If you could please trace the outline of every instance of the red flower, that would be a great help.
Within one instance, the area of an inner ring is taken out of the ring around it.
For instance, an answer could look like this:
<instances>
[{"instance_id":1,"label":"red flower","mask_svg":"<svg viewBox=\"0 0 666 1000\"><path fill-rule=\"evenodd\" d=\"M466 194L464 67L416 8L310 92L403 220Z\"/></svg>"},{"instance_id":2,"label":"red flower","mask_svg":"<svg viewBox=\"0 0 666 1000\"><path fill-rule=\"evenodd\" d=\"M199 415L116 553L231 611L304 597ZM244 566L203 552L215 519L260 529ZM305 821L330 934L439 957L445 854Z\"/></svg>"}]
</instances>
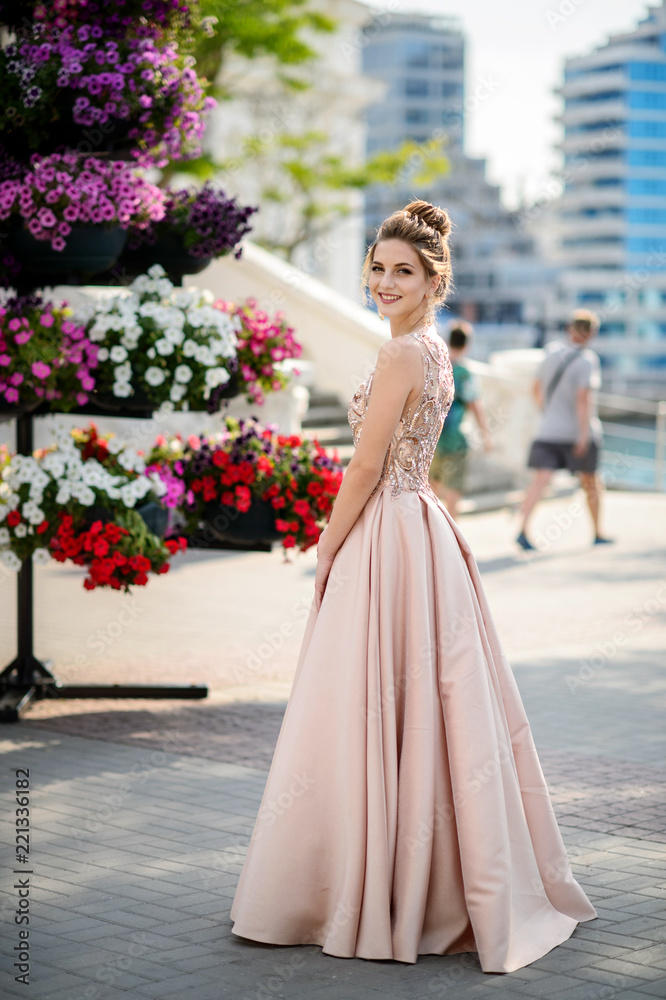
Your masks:
<instances>
[{"instance_id":1,"label":"red flower","mask_svg":"<svg viewBox=\"0 0 666 1000\"><path fill-rule=\"evenodd\" d=\"M94 543L93 550L95 555L101 557L107 555L109 548L109 544L105 539L101 538Z\"/></svg>"},{"instance_id":2,"label":"red flower","mask_svg":"<svg viewBox=\"0 0 666 1000\"><path fill-rule=\"evenodd\" d=\"M275 497L271 500L272 506L276 509L282 509L285 505L285 501L284 497L279 496Z\"/></svg>"},{"instance_id":3,"label":"red flower","mask_svg":"<svg viewBox=\"0 0 666 1000\"><path fill-rule=\"evenodd\" d=\"M222 504L229 506L233 505L234 501L234 495L232 491L226 489L221 496L221 500Z\"/></svg>"},{"instance_id":4,"label":"red flower","mask_svg":"<svg viewBox=\"0 0 666 1000\"><path fill-rule=\"evenodd\" d=\"M212 461L215 466L220 467L225 467L228 463L228 457L227 453L219 449L214 451L212 455Z\"/></svg>"},{"instance_id":5,"label":"red flower","mask_svg":"<svg viewBox=\"0 0 666 1000\"><path fill-rule=\"evenodd\" d=\"M310 511L310 505L308 501L304 499L299 499L294 502L293 507L295 513L300 516L306 516Z\"/></svg>"},{"instance_id":6,"label":"red flower","mask_svg":"<svg viewBox=\"0 0 666 1000\"><path fill-rule=\"evenodd\" d=\"M290 548L295 546L296 540L293 535L287 535L283 538L282 543L284 548Z\"/></svg>"},{"instance_id":7,"label":"red flower","mask_svg":"<svg viewBox=\"0 0 666 1000\"><path fill-rule=\"evenodd\" d=\"M163 574L167 573L170 569L170 564L169 562L165 562L160 566L158 570L158 574Z\"/></svg>"},{"instance_id":8,"label":"red flower","mask_svg":"<svg viewBox=\"0 0 666 1000\"><path fill-rule=\"evenodd\" d=\"M276 518L275 523L276 529L281 532L289 532L289 522L282 519Z\"/></svg>"},{"instance_id":9,"label":"red flower","mask_svg":"<svg viewBox=\"0 0 666 1000\"><path fill-rule=\"evenodd\" d=\"M323 487L321 483L317 481L313 481L307 484L306 490L308 494L312 496L319 496L323 491Z\"/></svg>"},{"instance_id":10,"label":"red flower","mask_svg":"<svg viewBox=\"0 0 666 1000\"><path fill-rule=\"evenodd\" d=\"M36 530L37 534L42 534L48 529L49 525L49 520L44 520L37 526Z\"/></svg>"},{"instance_id":11,"label":"red flower","mask_svg":"<svg viewBox=\"0 0 666 1000\"><path fill-rule=\"evenodd\" d=\"M6 519L7 523L10 527L14 527L21 522L21 517L20 513L16 510L11 510L7 515Z\"/></svg>"}]
</instances>

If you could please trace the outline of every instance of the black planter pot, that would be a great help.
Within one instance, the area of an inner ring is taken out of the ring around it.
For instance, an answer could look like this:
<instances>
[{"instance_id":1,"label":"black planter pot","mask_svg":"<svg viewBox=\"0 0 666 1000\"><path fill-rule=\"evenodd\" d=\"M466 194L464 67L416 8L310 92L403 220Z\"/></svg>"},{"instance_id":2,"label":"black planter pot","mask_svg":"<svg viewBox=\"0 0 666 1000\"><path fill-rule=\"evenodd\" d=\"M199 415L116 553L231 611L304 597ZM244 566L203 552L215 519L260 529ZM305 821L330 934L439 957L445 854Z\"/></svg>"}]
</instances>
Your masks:
<instances>
[{"instance_id":1,"label":"black planter pot","mask_svg":"<svg viewBox=\"0 0 666 1000\"><path fill-rule=\"evenodd\" d=\"M260 540L265 541L277 540L282 537L275 527L275 511L268 500L254 499L247 512L240 512L234 507L221 504L210 504L206 509L203 522L216 538L251 542Z\"/></svg>"},{"instance_id":2,"label":"black planter pot","mask_svg":"<svg viewBox=\"0 0 666 1000\"><path fill-rule=\"evenodd\" d=\"M88 530L96 521L101 521L104 526L114 520L114 514L110 509L97 504L94 504L84 510L83 521Z\"/></svg>"},{"instance_id":3,"label":"black planter pot","mask_svg":"<svg viewBox=\"0 0 666 1000\"><path fill-rule=\"evenodd\" d=\"M119 258L127 239L127 231L118 227L110 229L95 225L73 226L63 251L53 250L48 241L35 239L25 228L13 228L8 236L7 247L27 271L67 275L75 274L92 275L109 270Z\"/></svg>"},{"instance_id":4,"label":"black planter pot","mask_svg":"<svg viewBox=\"0 0 666 1000\"><path fill-rule=\"evenodd\" d=\"M138 514L140 514L150 531L159 538L164 538L168 527L169 513L167 509L160 504L154 501L150 501L135 508Z\"/></svg>"},{"instance_id":5,"label":"black planter pot","mask_svg":"<svg viewBox=\"0 0 666 1000\"><path fill-rule=\"evenodd\" d=\"M40 407L47 408L48 406L44 400L37 400L30 403L17 404L13 406L5 402L0 403L0 422L6 422L37 411Z\"/></svg>"},{"instance_id":6,"label":"black planter pot","mask_svg":"<svg viewBox=\"0 0 666 1000\"><path fill-rule=\"evenodd\" d=\"M242 392L242 385L239 376L237 372L232 372L226 384L217 387L211 391L209 412L216 412L219 407L219 401L234 398Z\"/></svg>"},{"instance_id":7,"label":"black planter pot","mask_svg":"<svg viewBox=\"0 0 666 1000\"><path fill-rule=\"evenodd\" d=\"M89 396L90 409L98 409L111 415L130 415L140 418L150 418L158 405L150 400L143 392L136 392L128 397L116 397L110 392L106 393L94 391Z\"/></svg>"},{"instance_id":8,"label":"black planter pot","mask_svg":"<svg viewBox=\"0 0 666 1000\"><path fill-rule=\"evenodd\" d=\"M160 264L168 274L197 274L204 270L210 263L212 258L201 258L193 257L186 249L181 235L175 232L171 232L159 236L156 242L152 246L145 245L135 250L125 249L117 265L129 276L144 274L153 264Z\"/></svg>"}]
</instances>

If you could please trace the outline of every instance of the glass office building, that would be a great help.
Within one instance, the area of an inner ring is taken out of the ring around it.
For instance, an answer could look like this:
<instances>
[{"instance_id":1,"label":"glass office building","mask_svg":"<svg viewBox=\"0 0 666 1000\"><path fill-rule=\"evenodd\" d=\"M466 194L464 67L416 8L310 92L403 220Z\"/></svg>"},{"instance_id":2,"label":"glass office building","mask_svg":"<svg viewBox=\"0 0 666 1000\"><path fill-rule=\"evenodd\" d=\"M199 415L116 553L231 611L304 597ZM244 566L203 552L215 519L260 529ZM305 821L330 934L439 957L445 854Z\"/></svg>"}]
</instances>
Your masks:
<instances>
[{"instance_id":1,"label":"glass office building","mask_svg":"<svg viewBox=\"0 0 666 1000\"><path fill-rule=\"evenodd\" d=\"M600 314L602 323L597 347L604 366L607 385L620 391L656 393L666 385L666 2L655 8L631 31L614 37L587 55L567 60L561 95L564 99L563 194L558 204L559 254L562 269L562 308L590 307Z\"/></svg>"}]
</instances>

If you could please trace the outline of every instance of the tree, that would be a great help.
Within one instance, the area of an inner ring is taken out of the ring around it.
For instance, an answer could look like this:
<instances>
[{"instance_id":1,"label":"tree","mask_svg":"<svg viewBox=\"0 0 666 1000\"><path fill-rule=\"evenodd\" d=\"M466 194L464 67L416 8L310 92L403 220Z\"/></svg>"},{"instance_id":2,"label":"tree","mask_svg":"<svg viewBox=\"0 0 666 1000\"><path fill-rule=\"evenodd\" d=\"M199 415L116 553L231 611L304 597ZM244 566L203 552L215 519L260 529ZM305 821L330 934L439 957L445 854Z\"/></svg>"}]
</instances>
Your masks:
<instances>
[{"instance_id":1,"label":"tree","mask_svg":"<svg viewBox=\"0 0 666 1000\"><path fill-rule=\"evenodd\" d=\"M271 56L278 65L278 74L286 86L297 88L302 85L300 78L281 68L301 66L314 58L317 52L302 38L306 32L331 32L335 30L335 19L308 8L309 0L200 0L201 13L204 17L216 19L212 36L201 35L197 40L194 52L199 72L216 85L216 96L223 98L233 96L225 85L223 69L226 57L233 53L249 60L262 56Z\"/></svg>"},{"instance_id":2,"label":"tree","mask_svg":"<svg viewBox=\"0 0 666 1000\"><path fill-rule=\"evenodd\" d=\"M276 212L272 233L263 232L256 240L264 246L291 261L297 248L318 238L351 211L349 191L363 190L374 184L395 185L426 185L449 171L449 162L443 152L445 139L434 139L422 144L406 142L396 150L379 152L360 166L349 166L343 157L332 153L330 139L326 133L312 130L299 134L278 134L266 141L253 136L245 139L240 154L216 165L223 174L246 170L252 164L263 179L260 190L262 205L285 206L285 212Z\"/></svg>"}]
</instances>

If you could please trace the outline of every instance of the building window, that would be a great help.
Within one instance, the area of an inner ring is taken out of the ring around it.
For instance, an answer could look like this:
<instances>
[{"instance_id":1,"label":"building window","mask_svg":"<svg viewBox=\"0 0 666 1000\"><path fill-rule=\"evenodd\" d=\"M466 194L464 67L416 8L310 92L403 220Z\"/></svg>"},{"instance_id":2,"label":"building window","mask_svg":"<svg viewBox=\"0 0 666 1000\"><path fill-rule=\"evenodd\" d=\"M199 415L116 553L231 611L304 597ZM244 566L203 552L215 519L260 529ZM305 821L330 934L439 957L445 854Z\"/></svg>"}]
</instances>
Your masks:
<instances>
[{"instance_id":1,"label":"building window","mask_svg":"<svg viewBox=\"0 0 666 1000\"><path fill-rule=\"evenodd\" d=\"M600 325L599 332L599 336L623 336L626 332L626 326L624 323L616 322L605 322Z\"/></svg>"},{"instance_id":2,"label":"building window","mask_svg":"<svg viewBox=\"0 0 666 1000\"><path fill-rule=\"evenodd\" d=\"M459 84L444 81L441 85L441 96L447 98L458 97L462 98L463 87Z\"/></svg>"},{"instance_id":3,"label":"building window","mask_svg":"<svg viewBox=\"0 0 666 1000\"><path fill-rule=\"evenodd\" d=\"M637 178L629 178L628 190L630 195L655 195L659 196L666 195L666 180Z\"/></svg>"},{"instance_id":4,"label":"building window","mask_svg":"<svg viewBox=\"0 0 666 1000\"><path fill-rule=\"evenodd\" d=\"M637 208L629 209L628 216L628 222L639 225L648 224L653 224L666 225L666 209Z\"/></svg>"},{"instance_id":5,"label":"building window","mask_svg":"<svg viewBox=\"0 0 666 1000\"><path fill-rule=\"evenodd\" d=\"M597 131L604 129L625 129L626 125L626 121L619 119L612 120L598 120L594 122L580 124L575 126L566 126L566 132L567 136L572 134L587 133Z\"/></svg>"},{"instance_id":6,"label":"building window","mask_svg":"<svg viewBox=\"0 0 666 1000\"><path fill-rule=\"evenodd\" d=\"M428 81L423 79L406 79L405 84L405 92L406 96L419 97L427 97L429 92Z\"/></svg>"},{"instance_id":7,"label":"building window","mask_svg":"<svg viewBox=\"0 0 666 1000\"><path fill-rule=\"evenodd\" d=\"M666 109L666 93L654 92L629 91L629 104L632 109Z\"/></svg>"},{"instance_id":8,"label":"building window","mask_svg":"<svg viewBox=\"0 0 666 1000\"><path fill-rule=\"evenodd\" d=\"M661 254L666 254L666 239L644 238L634 237L627 240L627 248L629 253L642 254L656 253Z\"/></svg>"},{"instance_id":9,"label":"building window","mask_svg":"<svg viewBox=\"0 0 666 1000\"><path fill-rule=\"evenodd\" d=\"M617 177L601 177L593 179L592 186L599 187L621 186L624 185L624 179Z\"/></svg>"},{"instance_id":10,"label":"building window","mask_svg":"<svg viewBox=\"0 0 666 1000\"><path fill-rule=\"evenodd\" d=\"M421 108L408 108L405 112L405 122L408 124L426 124L429 118L427 109Z\"/></svg>"},{"instance_id":11,"label":"building window","mask_svg":"<svg viewBox=\"0 0 666 1000\"><path fill-rule=\"evenodd\" d=\"M631 137L640 138L666 138L666 122L643 120L634 120L630 122L629 133Z\"/></svg>"},{"instance_id":12,"label":"building window","mask_svg":"<svg viewBox=\"0 0 666 1000\"><path fill-rule=\"evenodd\" d=\"M405 64L409 67L413 67L424 68L428 66L428 59L429 47L426 43L422 43L414 41L406 41L403 47L403 51L405 58Z\"/></svg>"},{"instance_id":13,"label":"building window","mask_svg":"<svg viewBox=\"0 0 666 1000\"><path fill-rule=\"evenodd\" d=\"M654 62L632 62L629 65L630 78L636 80L643 80L666 81L666 64Z\"/></svg>"},{"instance_id":14,"label":"building window","mask_svg":"<svg viewBox=\"0 0 666 1000\"><path fill-rule=\"evenodd\" d=\"M617 91L606 91L573 97L566 97L565 102L566 108L579 105L600 102L623 100L624 96L624 92L615 90Z\"/></svg>"},{"instance_id":15,"label":"building window","mask_svg":"<svg viewBox=\"0 0 666 1000\"><path fill-rule=\"evenodd\" d=\"M666 151L652 150L629 149L629 165L634 166L661 167L666 166Z\"/></svg>"}]
</instances>

